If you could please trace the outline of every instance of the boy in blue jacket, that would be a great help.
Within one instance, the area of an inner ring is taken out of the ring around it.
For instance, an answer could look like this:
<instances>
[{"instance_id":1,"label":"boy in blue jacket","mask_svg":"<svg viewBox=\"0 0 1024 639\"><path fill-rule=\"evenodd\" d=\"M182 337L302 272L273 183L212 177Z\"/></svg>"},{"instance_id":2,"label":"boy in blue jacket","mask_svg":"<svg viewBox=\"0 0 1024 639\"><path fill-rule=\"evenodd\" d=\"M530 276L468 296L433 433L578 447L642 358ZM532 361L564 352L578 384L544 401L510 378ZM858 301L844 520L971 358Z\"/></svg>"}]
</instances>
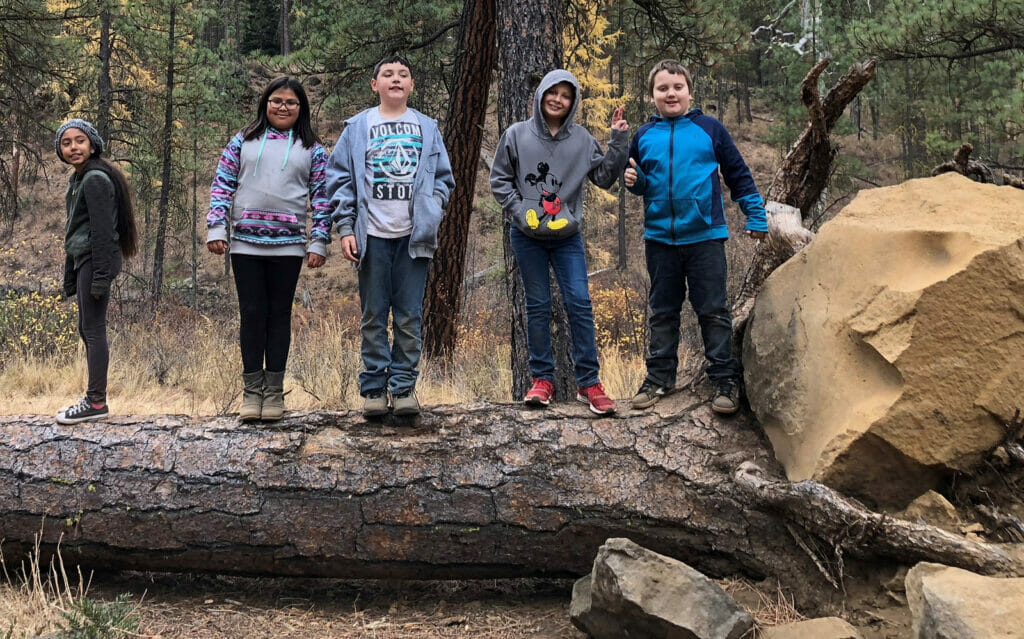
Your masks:
<instances>
[{"instance_id":1,"label":"boy in blue jacket","mask_svg":"<svg viewBox=\"0 0 1024 639\"><path fill-rule=\"evenodd\" d=\"M327 187L344 257L357 265L361 318L363 372L359 374L360 393L365 399L362 413L369 417L381 417L391 410L398 416L414 416L421 410L415 393L421 349L422 306L429 263L437 246L437 231L454 184L449 158L435 120L406 105L414 86L410 65L402 56L389 56L377 63L370 88L379 96L380 106L367 109L348 120L327 165ZM393 319L393 341L389 345L388 326L389 312Z\"/></svg>"},{"instance_id":2,"label":"boy in blue jacket","mask_svg":"<svg viewBox=\"0 0 1024 639\"><path fill-rule=\"evenodd\" d=\"M726 282L727 270L724 243L728 237L719 172L747 219L746 233L757 240L766 237L768 229L764 204L746 164L722 123L690 106L691 75L677 60L663 60L655 65L648 77L648 91L658 113L637 130L632 140L624 182L630 192L644 197L645 255L650 280L649 349L646 378L631 403L634 409L647 409L672 390L676 381L681 306L689 286L690 302L698 318L707 361L707 374L715 389L711 404L714 411L725 415L738 411L741 364L731 351L732 319L727 303Z\"/></svg>"}]
</instances>

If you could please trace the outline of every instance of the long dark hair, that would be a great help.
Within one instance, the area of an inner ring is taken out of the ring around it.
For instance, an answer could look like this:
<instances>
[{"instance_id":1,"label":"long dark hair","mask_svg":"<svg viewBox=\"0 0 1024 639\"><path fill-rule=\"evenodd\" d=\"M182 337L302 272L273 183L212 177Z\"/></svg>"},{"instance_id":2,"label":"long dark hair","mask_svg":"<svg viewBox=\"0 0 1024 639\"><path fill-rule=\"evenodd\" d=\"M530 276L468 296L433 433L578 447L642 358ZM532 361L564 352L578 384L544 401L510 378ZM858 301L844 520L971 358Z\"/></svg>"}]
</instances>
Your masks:
<instances>
[{"instance_id":1,"label":"long dark hair","mask_svg":"<svg viewBox=\"0 0 1024 639\"><path fill-rule=\"evenodd\" d=\"M102 157L95 150L85 170L99 170L108 175L114 184L117 194L118 213L116 227L119 237L119 247L124 258L130 258L138 253L138 233L135 220L133 200L131 194L131 190L125 175L117 165Z\"/></svg>"},{"instance_id":2,"label":"long dark hair","mask_svg":"<svg viewBox=\"0 0 1024 639\"><path fill-rule=\"evenodd\" d=\"M313 144L319 141L312 127L310 113L310 107L306 93L300 81L292 76L281 76L271 81L264 90L258 102L254 119L242 130L243 140L250 140L260 137L270 125L267 115L267 106L270 96L279 89L291 89L299 100L299 114L293 129L301 140L304 148L311 148Z\"/></svg>"}]
</instances>

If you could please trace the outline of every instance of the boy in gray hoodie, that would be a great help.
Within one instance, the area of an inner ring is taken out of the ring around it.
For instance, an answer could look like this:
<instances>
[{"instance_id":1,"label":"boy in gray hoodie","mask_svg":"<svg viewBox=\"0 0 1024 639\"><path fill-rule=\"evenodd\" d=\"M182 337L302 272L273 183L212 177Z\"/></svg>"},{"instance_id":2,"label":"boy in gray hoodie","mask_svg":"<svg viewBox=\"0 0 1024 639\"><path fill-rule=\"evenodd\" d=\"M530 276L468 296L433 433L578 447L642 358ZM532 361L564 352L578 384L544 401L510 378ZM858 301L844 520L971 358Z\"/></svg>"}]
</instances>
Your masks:
<instances>
[{"instance_id":1,"label":"boy in gray hoodie","mask_svg":"<svg viewBox=\"0 0 1024 639\"><path fill-rule=\"evenodd\" d=\"M496 151L490 177L491 191L513 223L509 236L523 282L527 319L527 343L532 384L524 399L527 405L548 406L553 394L554 367L550 339L551 303L549 268L553 268L565 304L570 325L578 400L588 404L592 412L603 415L615 412L615 405L600 384L592 307L588 289L587 269L580 227L587 179L606 190L613 184L626 165L628 126L621 106L612 114L611 137L606 154L587 130L573 121L580 100L578 83L572 74L561 69L548 72L535 92L532 116L509 127L503 134Z\"/></svg>"}]
</instances>

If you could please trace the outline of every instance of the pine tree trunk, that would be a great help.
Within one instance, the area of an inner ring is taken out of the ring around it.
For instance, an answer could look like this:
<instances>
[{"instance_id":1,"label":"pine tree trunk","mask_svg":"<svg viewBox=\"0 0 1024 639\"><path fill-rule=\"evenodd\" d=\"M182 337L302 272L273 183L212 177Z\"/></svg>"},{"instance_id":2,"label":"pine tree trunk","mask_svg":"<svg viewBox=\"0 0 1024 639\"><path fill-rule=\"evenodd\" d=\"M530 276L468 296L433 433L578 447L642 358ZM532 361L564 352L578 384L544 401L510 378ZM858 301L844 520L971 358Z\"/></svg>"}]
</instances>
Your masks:
<instances>
[{"instance_id":1,"label":"pine tree trunk","mask_svg":"<svg viewBox=\"0 0 1024 639\"><path fill-rule=\"evenodd\" d=\"M494 0L467 0L464 4L452 93L444 128L446 143L457 188L453 193L438 233L438 249L434 257L426 287L423 335L425 356L450 358L456 346L458 323L461 313L463 272L475 193L481 142L493 67L497 56L496 41L496 6Z\"/></svg>"},{"instance_id":2,"label":"pine tree trunk","mask_svg":"<svg viewBox=\"0 0 1024 639\"><path fill-rule=\"evenodd\" d=\"M97 92L98 96L96 126L101 138L106 141L110 141L110 114L113 102L113 94L110 73L110 60L112 52L111 39L112 16L109 8L104 7L100 14L100 31L98 56L100 63L100 67L97 80Z\"/></svg>"},{"instance_id":3,"label":"pine tree trunk","mask_svg":"<svg viewBox=\"0 0 1024 639\"><path fill-rule=\"evenodd\" d=\"M626 216L627 212L626 203L626 188L621 182L618 184L617 205L618 216L617 223L617 270L625 271L627 267L627 237ZM616 48L615 63L617 70L618 98L623 101L625 93L624 67L622 45L620 41L620 45ZM618 13L618 28L622 30L622 12L621 9Z\"/></svg>"},{"instance_id":4,"label":"pine tree trunk","mask_svg":"<svg viewBox=\"0 0 1024 639\"><path fill-rule=\"evenodd\" d=\"M280 0L279 32L280 54L284 56L291 54L289 31L289 0Z\"/></svg>"},{"instance_id":5,"label":"pine tree trunk","mask_svg":"<svg viewBox=\"0 0 1024 639\"><path fill-rule=\"evenodd\" d=\"M162 154L161 185L158 207L157 227L154 242L152 296L152 303L154 307L160 300L162 291L163 267L169 211L170 191L172 187L172 151L175 59L175 38L176 4L172 2L169 9L169 22L166 73Z\"/></svg>"}]
</instances>

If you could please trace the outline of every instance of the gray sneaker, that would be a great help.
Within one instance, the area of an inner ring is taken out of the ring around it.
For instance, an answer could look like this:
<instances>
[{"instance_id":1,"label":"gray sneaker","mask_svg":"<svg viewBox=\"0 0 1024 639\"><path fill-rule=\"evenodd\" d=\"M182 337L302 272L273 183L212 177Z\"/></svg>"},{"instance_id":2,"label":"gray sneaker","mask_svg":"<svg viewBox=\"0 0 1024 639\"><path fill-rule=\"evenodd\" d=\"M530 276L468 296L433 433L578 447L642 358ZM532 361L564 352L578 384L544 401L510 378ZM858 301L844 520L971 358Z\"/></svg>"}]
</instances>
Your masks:
<instances>
[{"instance_id":1,"label":"gray sneaker","mask_svg":"<svg viewBox=\"0 0 1024 639\"><path fill-rule=\"evenodd\" d=\"M736 381L731 379L719 381L711 401L711 407L714 412L725 415L730 415L736 413L739 408L739 387Z\"/></svg>"},{"instance_id":2,"label":"gray sneaker","mask_svg":"<svg viewBox=\"0 0 1024 639\"><path fill-rule=\"evenodd\" d=\"M380 391L366 396L363 406L363 413L364 417L381 417L388 414L389 409L386 392Z\"/></svg>"},{"instance_id":3,"label":"gray sneaker","mask_svg":"<svg viewBox=\"0 0 1024 639\"><path fill-rule=\"evenodd\" d=\"M414 390L410 390L407 394L392 396L393 404L393 413L397 416L414 416L420 414L420 407Z\"/></svg>"},{"instance_id":4,"label":"gray sneaker","mask_svg":"<svg viewBox=\"0 0 1024 639\"><path fill-rule=\"evenodd\" d=\"M645 409L653 405L663 397L669 394L672 389L645 380L631 401L631 408L636 409Z\"/></svg>"}]
</instances>

